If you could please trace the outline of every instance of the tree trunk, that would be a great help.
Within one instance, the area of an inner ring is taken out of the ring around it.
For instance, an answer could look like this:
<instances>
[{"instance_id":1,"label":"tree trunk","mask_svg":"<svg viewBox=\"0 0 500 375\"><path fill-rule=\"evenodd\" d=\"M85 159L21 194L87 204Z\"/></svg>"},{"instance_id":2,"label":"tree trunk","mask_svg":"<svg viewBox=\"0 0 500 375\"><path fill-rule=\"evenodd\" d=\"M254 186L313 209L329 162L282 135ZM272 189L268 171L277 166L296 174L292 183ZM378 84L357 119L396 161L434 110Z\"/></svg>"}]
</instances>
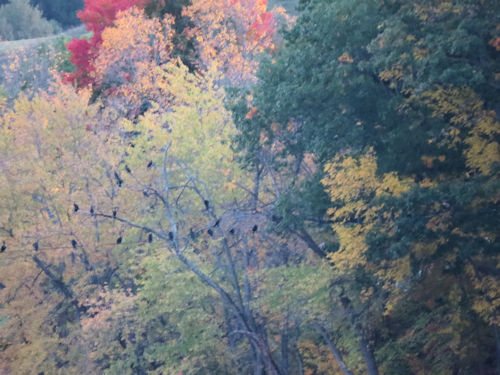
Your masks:
<instances>
[{"instance_id":1,"label":"tree trunk","mask_svg":"<svg viewBox=\"0 0 500 375\"><path fill-rule=\"evenodd\" d=\"M297 346L295 346L296 353L298 365L298 374L300 375L304 375L303 366L302 358L299 350Z\"/></svg>"},{"instance_id":2,"label":"tree trunk","mask_svg":"<svg viewBox=\"0 0 500 375\"><path fill-rule=\"evenodd\" d=\"M364 336L361 336L360 345L361 351L366 363L368 372L369 375L377 375L379 374L378 370L372 350L370 349L366 340Z\"/></svg>"},{"instance_id":3,"label":"tree trunk","mask_svg":"<svg viewBox=\"0 0 500 375\"><path fill-rule=\"evenodd\" d=\"M288 374L289 361L288 360L288 321L287 319L285 327L282 331L281 336L281 367L283 374Z\"/></svg>"},{"instance_id":4,"label":"tree trunk","mask_svg":"<svg viewBox=\"0 0 500 375\"><path fill-rule=\"evenodd\" d=\"M260 353L258 349L256 349L255 352L255 360L254 375L262 375L263 373L263 365Z\"/></svg>"},{"instance_id":5,"label":"tree trunk","mask_svg":"<svg viewBox=\"0 0 500 375\"><path fill-rule=\"evenodd\" d=\"M324 327L317 323L314 326L316 329L321 335L327 344L328 347L333 355L337 361L339 365L339 366L345 375L353 375L353 374L348 368L342 357L342 355L340 351L336 346L330 339Z\"/></svg>"},{"instance_id":6,"label":"tree trunk","mask_svg":"<svg viewBox=\"0 0 500 375\"><path fill-rule=\"evenodd\" d=\"M499 331L498 326L496 326L493 328L495 341L496 349L496 361L497 373L500 375L500 335Z\"/></svg>"}]
</instances>

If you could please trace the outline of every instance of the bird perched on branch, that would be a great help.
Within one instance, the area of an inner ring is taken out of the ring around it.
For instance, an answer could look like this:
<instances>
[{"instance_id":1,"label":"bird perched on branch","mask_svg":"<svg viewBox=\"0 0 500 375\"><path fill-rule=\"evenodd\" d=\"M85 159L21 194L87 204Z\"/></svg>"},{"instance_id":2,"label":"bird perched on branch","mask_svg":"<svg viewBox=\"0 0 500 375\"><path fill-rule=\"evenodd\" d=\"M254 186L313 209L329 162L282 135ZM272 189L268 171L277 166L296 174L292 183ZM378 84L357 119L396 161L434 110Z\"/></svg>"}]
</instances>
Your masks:
<instances>
[{"instance_id":1,"label":"bird perched on branch","mask_svg":"<svg viewBox=\"0 0 500 375\"><path fill-rule=\"evenodd\" d=\"M123 183L123 181L119 174L115 171L114 174L115 179L119 187L121 187Z\"/></svg>"},{"instance_id":2,"label":"bird perched on branch","mask_svg":"<svg viewBox=\"0 0 500 375\"><path fill-rule=\"evenodd\" d=\"M192 241L196 240L197 236L195 232L194 233L193 228L190 228L189 237L190 235L191 240L194 240Z\"/></svg>"}]
</instances>

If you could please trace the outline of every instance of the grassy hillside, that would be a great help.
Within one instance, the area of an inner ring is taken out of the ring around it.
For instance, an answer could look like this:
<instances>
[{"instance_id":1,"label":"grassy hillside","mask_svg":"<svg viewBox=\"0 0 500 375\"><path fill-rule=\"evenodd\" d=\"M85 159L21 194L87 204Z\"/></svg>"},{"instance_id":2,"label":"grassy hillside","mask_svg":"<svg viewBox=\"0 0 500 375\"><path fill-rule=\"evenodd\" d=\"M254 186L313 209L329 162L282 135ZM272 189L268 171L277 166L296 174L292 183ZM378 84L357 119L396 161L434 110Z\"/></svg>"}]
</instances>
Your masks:
<instances>
[{"instance_id":1,"label":"grassy hillside","mask_svg":"<svg viewBox=\"0 0 500 375\"><path fill-rule=\"evenodd\" d=\"M86 33L85 25L79 25L81 26L74 27L64 31L64 32L58 34L45 37L28 39L12 41L8 41L0 42L0 58L13 51L17 50L21 48L26 49L35 48L45 43L49 43L61 37L67 37L76 38L80 37Z\"/></svg>"}]
</instances>

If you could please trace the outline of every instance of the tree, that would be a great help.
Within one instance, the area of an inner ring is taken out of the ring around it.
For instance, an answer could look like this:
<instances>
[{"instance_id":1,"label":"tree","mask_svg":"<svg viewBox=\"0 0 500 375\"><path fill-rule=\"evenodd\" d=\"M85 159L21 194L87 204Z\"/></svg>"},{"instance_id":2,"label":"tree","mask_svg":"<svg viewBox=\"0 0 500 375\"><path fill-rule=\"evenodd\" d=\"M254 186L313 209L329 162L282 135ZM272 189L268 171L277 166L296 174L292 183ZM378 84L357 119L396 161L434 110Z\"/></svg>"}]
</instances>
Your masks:
<instances>
[{"instance_id":1,"label":"tree","mask_svg":"<svg viewBox=\"0 0 500 375\"><path fill-rule=\"evenodd\" d=\"M257 57L264 52L270 52L275 48L277 23L275 18L279 14L284 14L282 7L272 11L267 11L267 0L247 0L235 1L231 0L211 1L202 1L194 0L190 6L186 7L183 14L191 19L194 27L186 29L184 33L189 37L195 39L199 56L199 64L202 69L206 69L214 63L232 85L244 86L255 81L254 75L258 65Z\"/></svg>"},{"instance_id":2,"label":"tree","mask_svg":"<svg viewBox=\"0 0 500 375\"><path fill-rule=\"evenodd\" d=\"M285 35L285 47L261 67L259 84L250 95L242 95L234 105L235 121L239 129L238 144L246 152L244 162L253 167L267 160L278 175L298 173L274 206L285 234L297 232L297 227L312 228L305 218L317 218L313 241L324 238L325 225L330 221L338 240L338 247L327 243L337 284L339 318L347 318L363 352L363 338L373 354L363 357L371 374L382 364L384 373L439 371L446 368L491 371L495 340L488 325L496 319L497 294L492 291L495 270L481 267L483 261L496 264L496 245L489 241L497 225L494 187L498 184L498 96L494 91L497 60L495 14L499 8L492 3L472 4L460 1L431 3L397 2L308 1L301 4L302 13L293 29ZM300 173L303 162L312 155L317 170L304 181ZM305 187L315 187L322 180L331 201L325 201L321 194L307 195ZM440 353L439 358L420 359L423 351ZM491 316L483 321L477 314ZM482 355L475 351L477 347L483 347ZM466 268L470 277L462 278ZM416 348L411 340L420 340Z\"/></svg>"},{"instance_id":3,"label":"tree","mask_svg":"<svg viewBox=\"0 0 500 375\"><path fill-rule=\"evenodd\" d=\"M112 24L115 19L118 12L135 6L141 9L145 4L147 0L122 0L118 1L104 0L86 0L84 9L77 14L80 19L93 34L90 39L74 39L68 46L68 50L72 53L71 61L75 66L76 72L67 75L67 80L80 86L86 86L93 83L92 75L95 69L94 62L102 41L101 35L104 29Z\"/></svg>"},{"instance_id":4,"label":"tree","mask_svg":"<svg viewBox=\"0 0 500 375\"><path fill-rule=\"evenodd\" d=\"M204 77L192 74L182 64L171 62L164 67L162 85L173 92L172 111L165 113L149 111L136 123L123 119L117 123L106 118L116 119L116 113L100 113L98 104L88 104L91 92L61 85L53 86L53 96L43 93L30 100L23 96L16 101L15 111L7 111L2 119L2 143L10 156L3 163L1 202L2 243L6 243L8 251L2 254L2 317L7 317L2 355L12 368L52 372L62 369L72 372L110 370L139 372L162 367L164 371L203 367L211 357L210 367L216 372L227 367L231 357L242 369L266 367L268 371L280 372L266 330L267 321L261 318L250 308L251 292L258 280L248 281L250 251L258 235L242 218L249 214L245 211L233 213L225 202L245 195L235 190L235 177L240 175L228 141L234 129L228 112L223 107L223 90L216 86L217 75ZM177 288L163 297L150 294L165 286L163 271L174 274ZM189 292L200 288L198 305L192 306L193 298ZM246 243L231 243L241 236L249 237ZM179 361L179 355L187 357L194 354L193 360ZM163 327L159 335L151 327ZM246 257L234 257L241 252L248 252ZM33 308L22 308L28 300ZM168 312L168 324L161 321ZM165 257L165 248L170 250L170 256Z\"/></svg>"},{"instance_id":5,"label":"tree","mask_svg":"<svg viewBox=\"0 0 500 375\"><path fill-rule=\"evenodd\" d=\"M115 231L92 220L91 225L85 225L86 219L74 214L73 203L88 200L97 205L104 185L95 184L95 178L101 181L107 170L98 151L88 152L92 139L86 136L86 126L96 113L96 107L88 108L89 92L83 91L78 94L71 88L60 84L52 86L54 97L42 92L30 101L25 95L19 98L12 109L5 111L0 122L1 139L6 155L2 162L0 235L9 248L3 255L0 265L3 285L0 314L6 321L2 329L2 355L9 367L5 371L31 372L35 369L54 373L59 365L58 358L66 352L74 359L67 371L78 372L90 369L85 344L76 336L81 316L89 308L85 304L86 298L103 285L88 283L87 280L98 280L109 271L113 262L111 254L101 247L110 239L104 235ZM94 179L80 180L83 168L94 173Z\"/></svg>"},{"instance_id":6,"label":"tree","mask_svg":"<svg viewBox=\"0 0 500 375\"><path fill-rule=\"evenodd\" d=\"M10 2L4 5L0 6L0 38L3 40L11 40L26 39L46 36L52 34L54 31L54 25L44 18L40 10L30 5L29 0L11 0Z\"/></svg>"},{"instance_id":7,"label":"tree","mask_svg":"<svg viewBox=\"0 0 500 375\"><path fill-rule=\"evenodd\" d=\"M123 0L119 1L101 0L89 0L85 2L85 8L77 14L80 19L93 34L89 40L85 39L74 39L68 48L72 54L72 61L76 68L76 72L72 74L67 75L67 80L80 86L85 86L91 84L95 84L93 74L95 67L95 62L102 40L101 35L105 28L111 26L116 17L119 12L135 7L140 10L144 10L148 17L173 20L171 25L175 31L175 35L172 35L175 48L173 52L176 57L181 57L187 61L187 55L189 55L192 48L186 38L180 36L182 30L186 27L187 23L186 19L182 15L182 8L188 4L188 0L176 0L172 1L158 0ZM172 16L174 18L167 17L166 15Z\"/></svg>"},{"instance_id":8,"label":"tree","mask_svg":"<svg viewBox=\"0 0 500 375\"><path fill-rule=\"evenodd\" d=\"M173 18L167 14L162 22L157 18L147 19L143 11L134 8L119 13L114 25L104 30L102 34L102 43L95 61L96 70L93 77L96 87L103 91L103 98L106 98L108 104L120 109L130 117L135 117L147 110L151 102L155 102L166 110L169 108L172 95L166 95L167 88L163 87L157 81L162 79L162 66L172 59L173 47Z\"/></svg>"}]
</instances>

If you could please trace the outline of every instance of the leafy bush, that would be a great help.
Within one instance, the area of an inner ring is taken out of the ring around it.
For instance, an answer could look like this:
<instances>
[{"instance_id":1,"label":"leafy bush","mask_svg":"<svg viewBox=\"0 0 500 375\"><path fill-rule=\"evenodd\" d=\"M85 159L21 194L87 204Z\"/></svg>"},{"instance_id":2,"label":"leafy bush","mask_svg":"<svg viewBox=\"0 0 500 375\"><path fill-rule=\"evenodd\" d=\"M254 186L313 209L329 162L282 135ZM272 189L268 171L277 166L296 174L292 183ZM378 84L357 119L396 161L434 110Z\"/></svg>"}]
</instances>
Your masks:
<instances>
[{"instance_id":1,"label":"leafy bush","mask_svg":"<svg viewBox=\"0 0 500 375\"><path fill-rule=\"evenodd\" d=\"M41 11L37 8L31 6L28 0L11 0L11 2L0 7L0 36L2 40L14 40L25 39L50 35L54 32L55 27L53 23L43 18Z\"/></svg>"}]
</instances>

